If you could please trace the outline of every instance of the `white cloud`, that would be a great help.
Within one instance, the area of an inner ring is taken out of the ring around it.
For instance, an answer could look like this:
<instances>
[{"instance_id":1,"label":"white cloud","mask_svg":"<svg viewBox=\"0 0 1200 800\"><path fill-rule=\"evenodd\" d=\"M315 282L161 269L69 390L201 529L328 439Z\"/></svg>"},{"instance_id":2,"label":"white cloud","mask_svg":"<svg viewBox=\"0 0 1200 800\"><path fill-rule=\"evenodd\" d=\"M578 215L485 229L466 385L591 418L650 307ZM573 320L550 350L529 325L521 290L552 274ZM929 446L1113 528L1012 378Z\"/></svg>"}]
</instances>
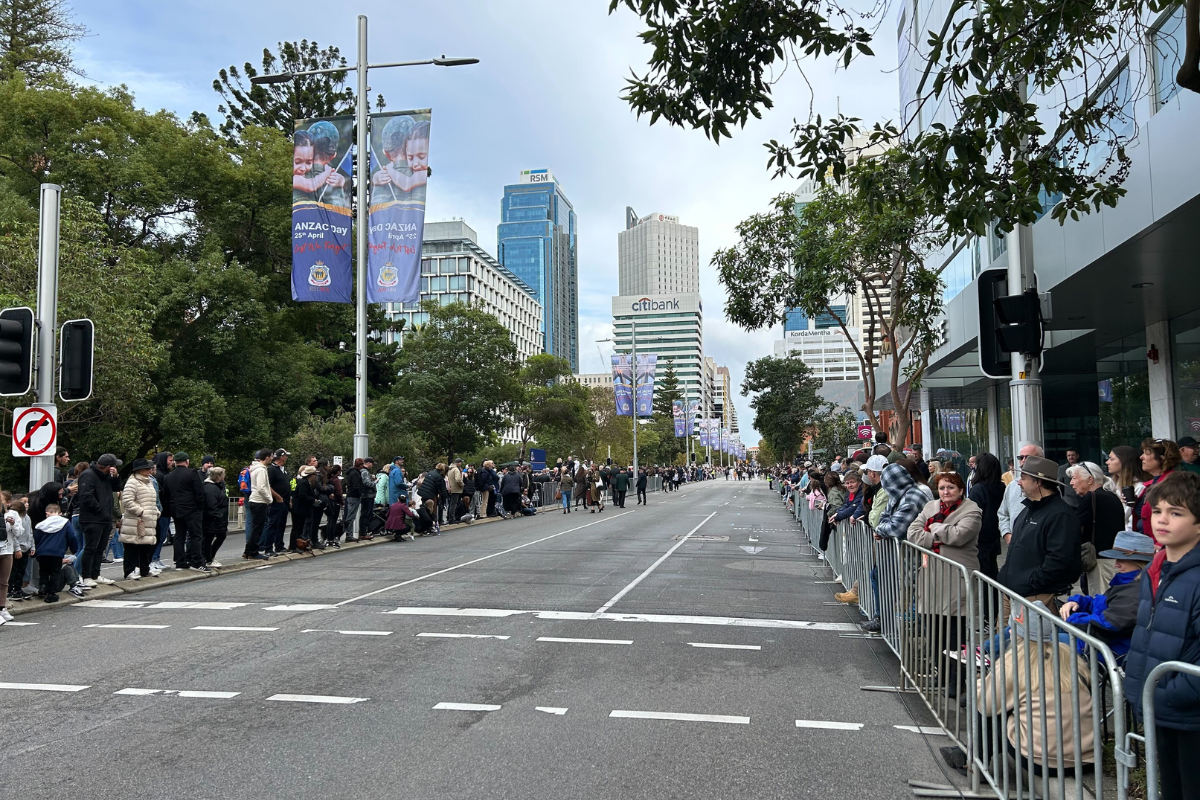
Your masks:
<instances>
[{"instance_id":1,"label":"white cloud","mask_svg":"<svg viewBox=\"0 0 1200 800\"><path fill-rule=\"evenodd\" d=\"M626 10L608 16L607 3L530 0L491 3L480 0L425 4L417 25L390 0L344 3L310 0L276 2L111 0L76 4L77 16L93 33L78 46L80 62L96 82L127 84L147 108L166 107L184 117L199 109L215 119L219 98L210 86L220 68L260 60L262 48L303 38L337 46L353 62L356 13L370 15L372 62L413 59L442 54L479 56L478 66L450 69L423 67L372 72L372 94L384 93L392 109L429 106L435 109L428 219L463 218L478 232L481 246L494 254L502 188L526 168L552 168L575 207L579 223L580 365L591 372L604 367L593 340L611 335L611 295L616 293L616 235L624 226L624 207L675 214L700 229L706 348L740 385L746 362L771 353L771 332L742 332L723 319L724 294L708 264L714 250L736 243L736 223L766 207L772 197L794 187L794 181L770 181L762 141L786 138L792 118L808 116L809 89L793 66L775 86L776 108L717 146L698 133L640 121L619 97L631 69L644 73L648 50L637 37L640 22ZM875 47L878 56L837 73L827 61L805 67L815 91L815 110L827 117L840 110L869 121L897 116L894 35L887 21ZM756 444L748 398L735 397L745 442Z\"/></svg>"}]
</instances>

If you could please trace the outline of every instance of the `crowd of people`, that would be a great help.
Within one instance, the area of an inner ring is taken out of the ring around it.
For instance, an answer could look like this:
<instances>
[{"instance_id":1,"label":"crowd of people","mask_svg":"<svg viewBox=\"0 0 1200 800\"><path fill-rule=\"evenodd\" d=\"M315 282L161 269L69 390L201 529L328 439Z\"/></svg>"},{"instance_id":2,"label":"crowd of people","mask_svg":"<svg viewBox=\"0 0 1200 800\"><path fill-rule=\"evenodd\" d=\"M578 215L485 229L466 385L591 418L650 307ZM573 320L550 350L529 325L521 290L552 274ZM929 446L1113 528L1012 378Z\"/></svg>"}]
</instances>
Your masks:
<instances>
[{"instance_id":1,"label":"crowd of people","mask_svg":"<svg viewBox=\"0 0 1200 800\"><path fill-rule=\"evenodd\" d=\"M826 552L840 522L865 522L876 540L906 540L974 573L978 571L1009 591L1106 644L1124 673L1125 696L1140 718L1142 687L1153 667L1169 660L1200 665L1200 447L1194 438L1147 438L1139 447L1115 446L1102 464L1084 460L1072 449L1063 465L1049 459L1040 445L1028 442L1019 449L1016 469L1002 470L998 457L983 451L958 465L952 457L925 462L919 447L893 448L883 438L872 447L823 466L808 462L772 469L771 479L789 505L799 503L820 514L819 550ZM979 653L965 653L966 589L933 589L928 579L910 575L918 590L916 611L933 617L930 629L941 632L934 648L964 649L945 669L952 676L956 665L995 655L1008 661L1010 683L1029 647L1066 647L1049 624L1010 605L1003 595L1005 646L985 644ZM1155 691L1163 798L1200 798L1200 775L1185 765L1200 746L1200 679L1176 672L1163 679ZM879 632L896 598L880 597L878 571L901 569L889 548L877 548L870 577L876 615L861 624L867 632ZM1067 659L1058 685L1010 687L1009 712L1019 696L1070 691L1072 659ZM1092 760L1091 697L1081 699L1082 740L1060 744L1088 751L1084 762ZM858 604L861 588L856 584L835 596L841 603ZM1029 731L1024 731L1025 755L1036 760L1042 755ZM956 748L942 748L947 760L962 768L965 756ZM986 714L1001 700L985 693L980 679L981 706ZM956 696L962 679L947 679L947 694Z\"/></svg>"}]
</instances>

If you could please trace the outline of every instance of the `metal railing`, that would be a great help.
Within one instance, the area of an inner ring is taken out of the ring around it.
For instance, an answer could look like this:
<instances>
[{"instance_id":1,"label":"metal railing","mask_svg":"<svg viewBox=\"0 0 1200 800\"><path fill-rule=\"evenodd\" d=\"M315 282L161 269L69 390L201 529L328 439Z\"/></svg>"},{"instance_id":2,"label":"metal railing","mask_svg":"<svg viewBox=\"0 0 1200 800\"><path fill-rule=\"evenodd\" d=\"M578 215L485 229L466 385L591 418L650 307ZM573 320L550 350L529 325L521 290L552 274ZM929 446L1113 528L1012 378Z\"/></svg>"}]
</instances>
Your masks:
<instances>
[{"instance_id":1,"label":"metal railing","mask_svg":"<svg viewBox=\"0 0 1200 800\"><path fill-rule=\"evenodd\" d=\"M1145 744L1146 776L1146 800L1160 800L1157 718L1155 694L1159 682L1169 673L1185 674L1200 678L1200 665L1177 661L1168 661L1156 665L1145 678L1141 700L1141 706L1143 711L1144 735L1128 732L1125 739L1126 747L1123 755L1128 767L1134 766L1135 762L1130 745L1131 740L1139 740Z\"/></svg>"}]
</instances>

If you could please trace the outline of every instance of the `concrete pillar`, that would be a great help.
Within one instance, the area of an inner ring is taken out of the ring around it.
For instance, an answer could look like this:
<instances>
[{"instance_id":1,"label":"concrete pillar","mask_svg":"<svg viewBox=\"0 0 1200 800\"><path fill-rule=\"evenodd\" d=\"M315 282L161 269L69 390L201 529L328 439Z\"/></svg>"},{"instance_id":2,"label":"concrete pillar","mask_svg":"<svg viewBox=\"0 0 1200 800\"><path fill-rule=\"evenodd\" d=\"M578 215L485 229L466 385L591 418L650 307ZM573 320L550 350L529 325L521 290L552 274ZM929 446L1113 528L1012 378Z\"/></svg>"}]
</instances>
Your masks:
<instances>
[{"instance_id":1,"label":"concrete pillar","mask_svg":"<svg viewBox=\"0 0 1200 800\"><path fill-rule=\"evenodd\" d=\"M927 460L936 450L934 439L933 412L929 390L922 389L919 393L919 400L921 415L921 433L922 453Z\"/></svg>"},{"instance_id":2,"label":"concrete pillar","mask_svg":"<svg viewBox=\"0 0 1200 800\"><path fill-rule=\"evenodd\" d=\"M1147 360L1152 436L1175 440L1175 411L1172 372L1172 355L1168 321L1160 321L1148 325L1145 330L1147 350L1158 349L1158 361Z\"/></svg>"}]
</instances>

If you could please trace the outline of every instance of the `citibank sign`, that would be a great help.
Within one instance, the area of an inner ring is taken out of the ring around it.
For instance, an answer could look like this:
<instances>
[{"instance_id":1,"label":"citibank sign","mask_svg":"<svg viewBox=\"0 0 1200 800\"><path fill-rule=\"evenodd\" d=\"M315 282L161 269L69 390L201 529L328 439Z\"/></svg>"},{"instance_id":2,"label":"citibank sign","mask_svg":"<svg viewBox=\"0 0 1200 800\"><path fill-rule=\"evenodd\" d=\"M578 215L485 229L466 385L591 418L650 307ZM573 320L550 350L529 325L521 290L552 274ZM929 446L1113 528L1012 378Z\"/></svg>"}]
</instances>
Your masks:
<instances>
[{"instance_id":1,"label":"citibank sign","mask_svg":"<svg viewBox=\"0 0 1200 800\"><path fill-rule=\"evenodd\" d=\"M669 300L653 300L646 297L634 302L631 306L632 311L658 311L679 310L679 302L677 299Z\"/></svg>"}]
</instances>

